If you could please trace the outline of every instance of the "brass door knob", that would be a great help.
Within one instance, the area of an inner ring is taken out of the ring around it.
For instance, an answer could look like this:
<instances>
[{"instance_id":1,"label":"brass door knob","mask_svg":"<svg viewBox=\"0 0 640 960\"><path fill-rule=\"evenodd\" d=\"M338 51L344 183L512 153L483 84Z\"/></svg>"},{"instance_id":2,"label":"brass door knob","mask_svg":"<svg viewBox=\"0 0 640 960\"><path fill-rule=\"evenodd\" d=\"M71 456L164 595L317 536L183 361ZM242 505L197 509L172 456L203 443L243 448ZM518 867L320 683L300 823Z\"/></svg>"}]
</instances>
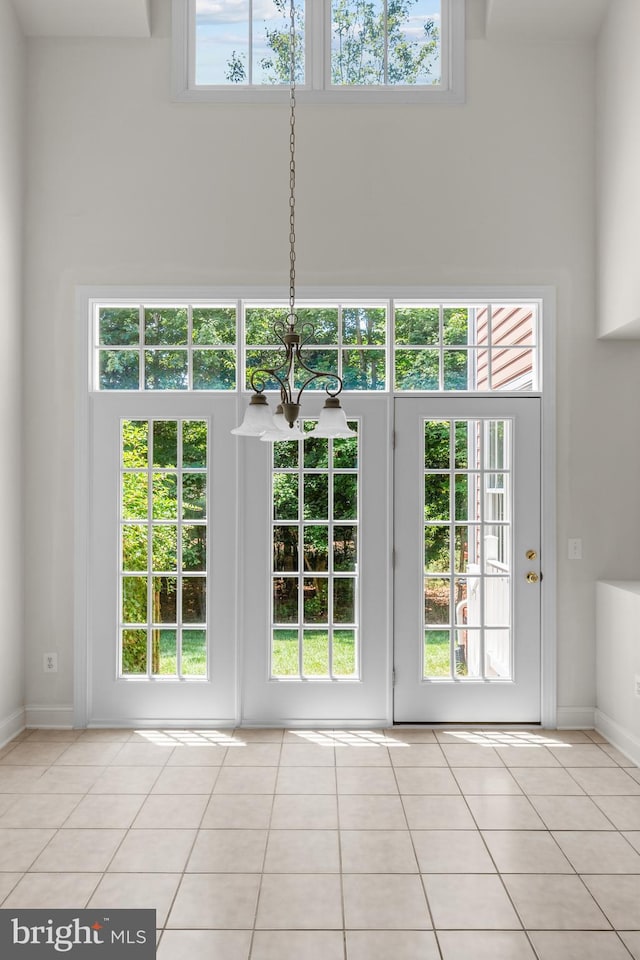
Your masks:
<instances>
[{"instance_id":1,"label":"brass door knob","mask_svg":"<svg viewBox=\"0 0 640 960\"><path fill-rule=\"evenodd\" d=\"M526 578L527 582L531 583L535 583L539 582L539 575L532 571L531 571L526 574Z\"/></svg>"}]
</instances>

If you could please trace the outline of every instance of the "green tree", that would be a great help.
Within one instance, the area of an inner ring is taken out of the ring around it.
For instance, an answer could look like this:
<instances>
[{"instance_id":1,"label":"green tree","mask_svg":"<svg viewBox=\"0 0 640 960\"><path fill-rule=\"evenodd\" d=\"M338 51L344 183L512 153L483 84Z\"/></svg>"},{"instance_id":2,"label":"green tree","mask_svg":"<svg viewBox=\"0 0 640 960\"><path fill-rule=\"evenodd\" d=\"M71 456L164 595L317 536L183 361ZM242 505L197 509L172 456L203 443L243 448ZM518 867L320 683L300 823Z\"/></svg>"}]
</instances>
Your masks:
<instances>
[{"instance_id":1,"label":"green tree","mask_svg":"<svg viewBox=\"0 0 640 960\"><path fill-rule=\"evenodd\" d=\"M405 29L418 0L388 0L386 15L372 0L333 0L332 11L331 83L338 85L404 84L431 84L439 81L435 68L439 55L439 31L434 21L430 18L423 23L421 37L411 40ZM271 52L259 62L268 83L276 84L289 83L291 67L290 33L288 28L289 0L273 0L283 19L283 28L265 28L267 44ZM296 22L296 82L303 81L304 25L304 5L298 0L295 10ZM248 77L242 57L234 50L227 65L226 79L233 83L245 83Z\"/></svg>"},{"instance_id":2,"label":"green tree","mask_svg":"<svg viewBox=\"0 0 640 960\"><path fill-rule=\"evenodd\" d=\"M247 79L247 75L245 61L245 56L233 50L230 58L227 64L227 69L225 73L225 79L231 83L245 83Z\"/></svg>"},{"instance_id":3,"label":"green tree","mask_svg":"<svg viewBox=\"0 0 640 960\"><path fill-rule=\"evenodd\" d=\"M417 40L409 40L404 30L417 0L388 0L386 22L384 11L376 11L376 4L362 0L338 0L332 4L332 32L334 39L331 62L332 83L342 85L401 84L433 83L432 70L438 54L439 33L433 20L427 20L423 25L422 36Z\"/></svg>"},{"instance_id":4,"label":"green tree","mask_svg":"<svg viewBox=\"0 0 640 960\"><path fill-rule=\"evenodd\" d=\"M148 623L147 598L147 578L152 575L151 620L156 623L168 622L175 619L176 592L178 583L178 507L177 472L160 472L177 470L181 460L187 470L190 463L197 467L206 465L207 428L205 421L183 421L182 451L178 450L178 425L176 420L153 421L153 459L152 504L149 511L148 475L150 430L148 421L124 420L122 426L122 454L124 468L140 471L123 475L123 520L139 522L124 524L122 541L123 587L123 621L129 624ZM187 522L205 519L205 501L206 479L201 473L183 473L183 515L187 523L183 526L182 569L186 572L204 569L206 550L206 526ZM123 648L123 670L127 673L146 673L147 650L137 630L126 630ZM162 672L161 653L161 630L155 628L151 638L151 668L153 675ZM151 564L148 555L148 527L150 518L164 523L153 524L151 543ZM130 572L145 572L146 576L125 576Z\"/></svg>"}]
</instances>

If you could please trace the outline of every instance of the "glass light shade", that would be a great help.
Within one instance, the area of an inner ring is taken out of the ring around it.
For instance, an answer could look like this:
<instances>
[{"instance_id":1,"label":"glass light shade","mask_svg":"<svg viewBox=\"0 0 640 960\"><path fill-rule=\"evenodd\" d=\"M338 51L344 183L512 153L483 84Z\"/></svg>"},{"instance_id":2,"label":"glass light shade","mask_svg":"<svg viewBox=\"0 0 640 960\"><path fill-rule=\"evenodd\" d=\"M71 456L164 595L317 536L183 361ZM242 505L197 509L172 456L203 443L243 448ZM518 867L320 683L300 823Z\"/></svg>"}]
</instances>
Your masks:
<instances>
[{"instance_id":1,"label":"glass light shade","mask_svg":"<svg viewBox=\"0 0 640 960\"><path fill-rule=\"evenodd\" d=\"M242 424L230 431L233 435L259 437L266 432L273 429L273 420L269 406L267 401L263 394L254 394L251 398L250 402L245 414Z\"/></svg>"},{"instance_id":2,"label":"glass light shade","mask_svg":"<svg viewBox=\"0 0 640 960\"><path fill-rule=\"evenodd\" d=\"M278 404L278 405L272 419L273 421L273 427L277 430L284 432L288 432L290 428L288 423L285 418L282 404Z\"/></svg>"},{"instance_id":3,"label":"glass light shade","mask_svg":"<svg viewBox=\"0 0 640 960\"><path fill-rule=\"evenodd\" d=\"M308 434L303 433L297 424L291 429L285 420L285 430L274 427L260 435L260 441L271 442L278 442L283 441L304 439Z\"/></svg>"},{"instance_id":4,"label":"glass light shade","mask_svg":"<svg viewBox=\"0 0 640 960\"><path fill-rule=\"evenodd\" d=\"M271 427L259 437L266 442L273 442L305 438L298 425L291 428L284 415L282 404L278 404L276 411L272 418Z\"/></svg>"},{"instance_id":5,"label":"glass light shade","mask_svg":"<svg viewBox=\"0 0 640 960\"><path fill-rule=\"evenodd\" d=\"M338 399L330 396L325 402L325 404L320 413L319 419L316 427L306 435L311 436L329 438L344 438L356 435L355 431L351 430L348 425L345 413L341 407Z\"/></svg>"}]
</instances>

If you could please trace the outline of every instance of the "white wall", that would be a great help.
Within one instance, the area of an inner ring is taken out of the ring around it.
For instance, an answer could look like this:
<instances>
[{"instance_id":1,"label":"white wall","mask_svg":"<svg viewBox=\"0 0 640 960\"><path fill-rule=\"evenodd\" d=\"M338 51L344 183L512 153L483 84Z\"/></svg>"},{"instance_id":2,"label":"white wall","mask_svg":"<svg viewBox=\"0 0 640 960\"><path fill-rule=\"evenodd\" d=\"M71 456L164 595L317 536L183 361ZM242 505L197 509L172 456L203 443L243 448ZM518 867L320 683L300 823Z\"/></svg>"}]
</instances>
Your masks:
<instances>
[{"instance_id":1,"label":"white wall","mask_svg":"<svg viewBox=\"0 0 640 960\"><path fill-rule=\"evenodd\" d=\"M552 284L558 293L559 705L565 708L593 708L595 701L594 581L599 577L640 576L640 544L627 531L640 529L640 505L637 501L640 455L629 452L626 473L616 472L612 505L610 452L615 449L616 385L627 381L631 409L640 401L633 359L624 347L595 340L594 53L589 45L505 45L474 39L468 51L468 103L461 107L301 107L298 112L298 277L300 284ZM66 704L72 701L72 577L74 362L74 291L76 284L182 284L285 283L287 267L287 110L277 106L184 105L171 102L168 2L155 2L152 41L31 41L29 59L29 163L27 337L29 379L26 490L30 602L27 607L28 702ZM41 674L41 653L57 648L61 667L55 678ZM570 564L566 559L566 537L583 537L585 560Z\"/></svg>"},{"instance_id":2,"label":"white wall","mask_svg":"<svg viewBox=\"0 0 640 960\"><path fill-rule=\"evenodd\" d=\"M598 207L599 229L599 334L620 337L640 337L640 271L638 267L638 251L640 244L640 128L638 122L638 104L640 100L640 59L637 54L637 42L640 35L640 4L635 0L613 0L599 39L597 66L598 96Z\"/></svg>"},{"instance_id":3,"label":"white wall","mask_svg":"<svg viewBox=\"0 0 640 960\"><path fill-rule=\"evenodd\" d=\"M0 419L2 457L0 476L0 502L3 506L2 536L3 548L0 552L0 607L2 614L0 639L0 744L22 726L22 709L24 701L24 659L22 611L23 535L21 520L22 508L22 387L21 364L22 302L22 240L25 94L24 90L25 44L9 0L0 0Z\"/></svg>"},{"instance_id":4,"label":"white wall","mask_svg":"<svg viewBox=\"0 0 640 960\"><path fill-rule=\"evenodd\" d=\"M640 699L636 692L636 686L640 679L640 581L604 581L597 584L597 655L596 659L597 675L597 725L607 738L627 754L635 763L640 764Z\"/></svg>"}]
</instances>

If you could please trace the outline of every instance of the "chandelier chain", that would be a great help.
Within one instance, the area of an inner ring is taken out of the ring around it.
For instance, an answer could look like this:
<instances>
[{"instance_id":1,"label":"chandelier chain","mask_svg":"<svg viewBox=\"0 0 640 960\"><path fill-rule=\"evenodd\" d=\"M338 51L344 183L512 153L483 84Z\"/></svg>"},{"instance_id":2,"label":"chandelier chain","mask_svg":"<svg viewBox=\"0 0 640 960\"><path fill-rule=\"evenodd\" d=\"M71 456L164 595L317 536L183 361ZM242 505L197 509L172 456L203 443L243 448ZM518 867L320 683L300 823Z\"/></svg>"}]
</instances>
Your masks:
<instances>
[{"instance_id":1,"label":"chandelier chain","mask_svg":"<svg viewBox=\"0 0 640 960\"><path fill-rule=\"evenodd\" d=\"M295 197L296 175L295 152L295 123L296 89L295 77L296 63L295 0L290 0L290 96L289 100L290 108L290 131L289 144L290 152L289 175L289 233L290 255L289 294L289 322L291 326L295 323L295 263L296 259L295 248Z\"/></svg>"}]
</instances>

